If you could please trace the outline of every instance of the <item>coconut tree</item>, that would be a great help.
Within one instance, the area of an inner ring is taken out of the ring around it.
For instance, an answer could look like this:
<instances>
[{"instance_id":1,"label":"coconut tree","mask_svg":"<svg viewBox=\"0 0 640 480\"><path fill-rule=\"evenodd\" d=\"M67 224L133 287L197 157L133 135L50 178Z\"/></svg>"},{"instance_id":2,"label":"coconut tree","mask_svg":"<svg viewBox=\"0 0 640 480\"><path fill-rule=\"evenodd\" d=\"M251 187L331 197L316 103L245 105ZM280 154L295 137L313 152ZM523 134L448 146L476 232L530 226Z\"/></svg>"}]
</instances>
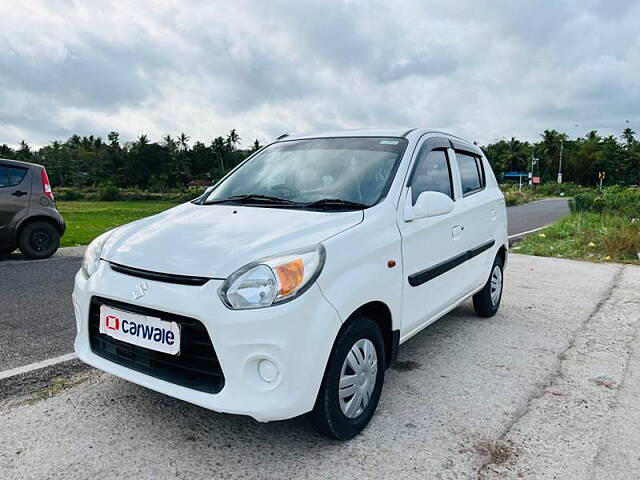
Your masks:
<instances>
[{"instance_id":1,"label":"coconut tree","mask_svg":"<svg viewBox=\"0 0 640 480\"><path fill-rule=\"evenodd\" d=\"M188 137L184 132L180 132L182 133L178 136L178 142L180 146L182 151L186 151L188 148L188 143L190 139L189 135Z\"/></svg>"},{"instance_id":2,"label":"coconut tree","mask_svg":"<svg viewBox=\"0 0 640 480\"><path fill-rule=\"evenodd\" d=\"M624 129L624 130L621 137L625 142L627 148L631 148L636 142L635 135L635 131L628 127Z\"/></svg>"}]
</instances>

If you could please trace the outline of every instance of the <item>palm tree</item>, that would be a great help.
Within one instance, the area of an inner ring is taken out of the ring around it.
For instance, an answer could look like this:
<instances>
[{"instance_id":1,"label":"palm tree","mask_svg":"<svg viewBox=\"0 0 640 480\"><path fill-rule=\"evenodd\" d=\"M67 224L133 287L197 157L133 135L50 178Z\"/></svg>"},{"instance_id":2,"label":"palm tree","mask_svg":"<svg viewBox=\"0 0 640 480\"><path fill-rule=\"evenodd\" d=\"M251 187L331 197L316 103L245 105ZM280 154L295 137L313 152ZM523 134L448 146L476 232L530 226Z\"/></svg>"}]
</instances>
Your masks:
<instances>
[{"instance_id":1,"label":"palm tree","mask_svg":"<svg viewBox=\"0 0 640 480\"><path fill-rule=\"evenodd\" d=\"M221 173L222 175L224 172L224 163L223 158L226 153L227 148L229 142L224 140L224 138L220 136L216 138L211 142L211 147L215 155L218 160L220 165Z\"/></svg>"},{"instance_id":2,"label":"palm tree","mask_svg":"<svg viewBox=\"0 0 640 480\"><path fill-rule=\"evenodd\" d=\"M32 158L32 152L29 146L24 139L20 143L20 147L17 153L17 160L24 161L30 161Z\"/></svg>"},{"instance_id":3,"label":"palm tree","mask_svg":"<svg viewBox=\"0 0 640 480\"><path fill-rule=\"evenodd\" d=\"M541 156L546 160L545 163L544 173L548 176L554 170L553 168L556 163L555 160L560 158L559 157L560 148L562 143L568 140L568 135L561 133L554 129L549 130L547 129L541 135L542 139L540 147Z\"/></svg>"},{"instance_id":4,"label":"palm tree","mask_svg":"<svg viewBox=\"0 0 640 480\"><path fill-rule=\"evenodd\" d=\"M586 140L589 141L595 141L599 142L600 138L600 137L598 134L597 130L591 130L585 137Z\"/></svg>"},{"instance_id":5,"label":"palm tree","mask_svg":"<svg viewBox=\"0 0 640 480\"><path fill-rule=\"evenodd\" d=\"M634 136L636 132L631 129L632 128L626 127L628 128L625 128L622 134L621 138L625 141L627 148L630 148L636 141L635 137Z\"/></svg>"},{"instance_id":6,"label":"palm tree","mask_svg":"<svg viewBox=\"0 0 640 480\"><path fill-rule=\"evenodd\" d=\"M511 137L507 145L508 146L507 159L507 165L504 166L510 170L523 171L527 169L528 156L526 151L527 145L514 137Z\"/></svg>"},{"instance_id":7,"label":"palm tree","mask_svg":"<svg viewBox=\"0 0 640 480\"><path fill-rule=\"evenodd\" d=\"M234 151L236 146L240 143L241 139L238 134L236 130L237 129L232 129L227 137L226 142L229 147L230 151Z\"/></svg>"},{"instance_id":8,"label":"palm tree","mask_svg":"<svg viewBox=\"0 0 640 480\"><path fill-rule=\"evenodd\" d=\"M178 138L178 142L180 145L182 150L185 151L188 149L188 143L190 139L189 135L188 137L183 131L179 136Z\"/></svg>"},{"instance_id":9,"label":"palm tree","mask_svg":"<svg viewBox=\"0 0 640 480\"><path fill-rule=\"evenodd\" d=\"M143 134L138 139L138 145L141 147L149 144L149 141L147 135Z\"/></svg>"},{"instance_id":10,"label":"palm tree","mask_svg":"<svg viewBox=\"0 0 640 480\"><path fill-rule=\"evenodd\" d=\"M177 144L175 140L169 135L165 135L167 136L163 137L164 145L169 151L170 152L172 152L176 150Z\"/></svg>"}]
</instances>

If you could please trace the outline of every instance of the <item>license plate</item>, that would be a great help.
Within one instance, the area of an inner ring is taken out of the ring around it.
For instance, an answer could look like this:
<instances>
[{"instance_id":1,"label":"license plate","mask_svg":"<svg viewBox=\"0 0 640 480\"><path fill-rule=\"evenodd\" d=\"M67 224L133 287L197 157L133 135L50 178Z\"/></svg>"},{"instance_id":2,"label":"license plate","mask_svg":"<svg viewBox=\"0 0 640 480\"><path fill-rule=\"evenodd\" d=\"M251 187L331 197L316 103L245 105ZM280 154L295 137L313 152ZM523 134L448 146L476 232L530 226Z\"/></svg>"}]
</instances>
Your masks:
<instances>
[{"instance_id":1,"label":"license plate","mask_svg":"<svg viewBox=\"0 0 640 480\"><path fill-rule=\"evenodd\" d=\"M180 325L175 322L165 321L159 318L142 315L113 308L105 305L101 305L99 332L121 341L168 354L177 355L180 351Z\"/></svg>"}]
</instances>

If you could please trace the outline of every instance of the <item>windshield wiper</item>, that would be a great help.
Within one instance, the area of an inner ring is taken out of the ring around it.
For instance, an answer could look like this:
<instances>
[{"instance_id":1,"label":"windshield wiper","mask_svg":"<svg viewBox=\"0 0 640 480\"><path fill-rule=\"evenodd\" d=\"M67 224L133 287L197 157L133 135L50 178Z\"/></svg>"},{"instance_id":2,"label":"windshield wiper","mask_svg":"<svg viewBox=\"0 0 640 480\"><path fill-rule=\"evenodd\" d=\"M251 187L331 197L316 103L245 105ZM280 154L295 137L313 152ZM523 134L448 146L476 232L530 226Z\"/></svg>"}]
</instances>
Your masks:
<instances>
[{"instance_id":1,"label":"windshield wiper","mask_svg":"<svg viewBox=\"0 0 640 480\"><path fill-rule=\"evenodd\" d=\"M359 210L364 209L369 207L369 205L357 202L349 201L350 200L336 199L326 198L305 204L304 203L304 208L319 209L353 210Z\"/></svg>"},{"instance_id":2,"label":"windshield wiper","mask_svg":"<svg viewBox=\"0 0 640 480\"><path fill-rule=\"evenodd\" d=\"M248 194L241 195L233 195L227 198L220 199L216 199L206 202L208 204L223 203L230 202L235 203L250 204L255 203L268 204L297 205L298 203L290 200L268 195Z\"/></svg>"}]
</instances>

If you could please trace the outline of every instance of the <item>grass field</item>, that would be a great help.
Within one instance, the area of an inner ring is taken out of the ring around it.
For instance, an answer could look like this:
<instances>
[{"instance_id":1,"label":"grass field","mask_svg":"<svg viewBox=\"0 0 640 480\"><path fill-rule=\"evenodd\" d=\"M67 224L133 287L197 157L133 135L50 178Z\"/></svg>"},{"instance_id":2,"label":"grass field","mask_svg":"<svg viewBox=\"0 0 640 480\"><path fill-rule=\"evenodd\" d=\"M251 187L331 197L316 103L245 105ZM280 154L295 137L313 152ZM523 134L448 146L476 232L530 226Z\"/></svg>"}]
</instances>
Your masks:
<instances>
[{"instance_id":1,"label":"grass field","mask_svg":"<svg viewBox=\"0 0 640 480\"><path fill-rule=\"evenodd\" d=\"M61 241L61 246L69 246L86 245L103 232L120 225L161 212L176 205L174 202L154 201L114 202L65 201L58 201L57 206L64 217L67 225L67 230Z\"/></svg>"},{"instance_id":2,"label":"grass field","mask_svg":"<svg viewBox=\"0 0 640 480\"><path fill-rule=\"evenodd\" d=\"M528 236L521 242L511 248L513 252L533 255L565 258L598 262L616 262L640 264L640 221L609 214L589 212L577 212L561 219L551 226L536 234Z\"/></svg>"}]
</instances>

